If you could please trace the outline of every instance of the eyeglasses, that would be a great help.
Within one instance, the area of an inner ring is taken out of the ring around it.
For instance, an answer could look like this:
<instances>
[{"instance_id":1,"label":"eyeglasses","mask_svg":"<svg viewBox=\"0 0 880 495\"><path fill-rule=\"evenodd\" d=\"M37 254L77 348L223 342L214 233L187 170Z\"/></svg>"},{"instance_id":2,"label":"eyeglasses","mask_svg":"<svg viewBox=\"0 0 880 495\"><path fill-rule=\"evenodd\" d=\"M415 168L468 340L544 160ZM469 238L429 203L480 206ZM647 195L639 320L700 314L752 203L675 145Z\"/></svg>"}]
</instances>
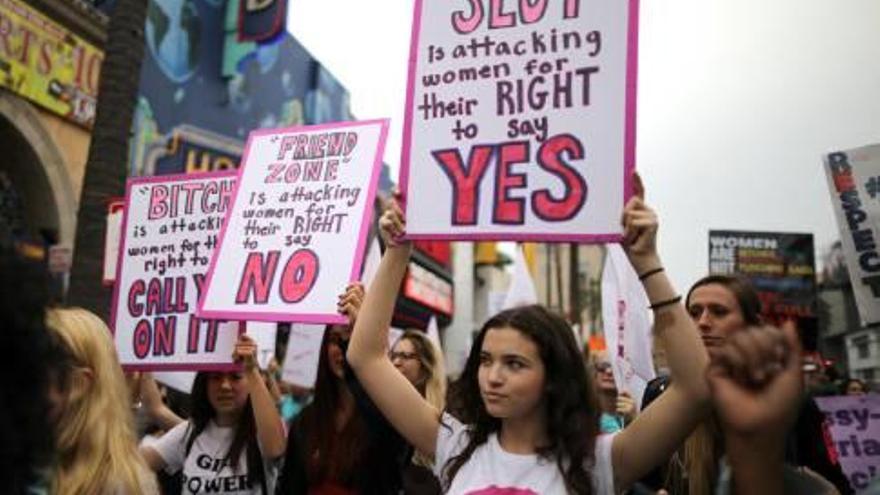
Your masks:
<instances>
[{"instance_id":1,"label":"eyeglasses","mask_svg":"<svg viewBox=\"0 0 880 495\"><path fill-rule=\"evenodd\" d=\"M418 359L418 354L414 352L393 351L389 353L389 358L393 361L397 359L408 360L414 360Z\"/></svg>"},{"instance_id":2,"label":"eyeglasses","mask_svg":"<svg viewBox=\"0 0 880 495\"><path fill-rule=\"evenodd\" d=\"M602 361L604 362L598 362L594 363L594 368L596 372L597 373L601 373L610 372L612 369L610 362L606 362Z\"/></svg>"}]
</instances>

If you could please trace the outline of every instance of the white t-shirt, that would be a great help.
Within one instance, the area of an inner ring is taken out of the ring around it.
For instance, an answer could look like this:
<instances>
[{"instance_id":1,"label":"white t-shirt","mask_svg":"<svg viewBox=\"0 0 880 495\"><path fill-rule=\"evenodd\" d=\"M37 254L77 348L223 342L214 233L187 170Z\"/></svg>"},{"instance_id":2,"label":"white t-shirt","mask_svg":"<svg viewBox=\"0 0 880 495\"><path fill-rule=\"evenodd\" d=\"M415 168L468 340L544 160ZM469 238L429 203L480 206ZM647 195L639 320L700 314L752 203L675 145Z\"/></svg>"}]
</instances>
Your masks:
<instances>
[{"instance_id":1,"label":"white t-shirt","mask_svg":"<svg viewBox=\"0 0 880 495\"><path fill-rule=\"evenodd\" d=\"M486 443L476 449L468 461L457 472L447 493L454 495L550 495L566 493L564 480L555 461L545 460L534 454L525 455L508 453L499 444L497 434L492 434ZM447 461L461 452L467 446L467 427L449 414L444 412L438 434L434 472L439 479ZM614 434L597 436L595 448L595 464L591 470L594 495L613 495L613 474L611 456L611 447Z\"/></svg>"},{"instance_id":2,"label":"white t-shirt","mask_svg":"<svg viewBox=\"0 0 880 495\"><path fill-rule=\"evenodd\" d=\"M207 493L233 495L262 495L260 482L248 483L248 470L246 456L246 449L243 449L235 470L224 458L234 438L234 427L220 427L212 420L195 440L186 456L187 432L190 424L187 420L176 426L150 445L162 458L166 464L166 470L170 475L183 469L183 482L182 493L194 495ZM277 465L264 458L264 470L268 494L274 494L276 478L278 474Z\"/></svg>"}]
</instances>

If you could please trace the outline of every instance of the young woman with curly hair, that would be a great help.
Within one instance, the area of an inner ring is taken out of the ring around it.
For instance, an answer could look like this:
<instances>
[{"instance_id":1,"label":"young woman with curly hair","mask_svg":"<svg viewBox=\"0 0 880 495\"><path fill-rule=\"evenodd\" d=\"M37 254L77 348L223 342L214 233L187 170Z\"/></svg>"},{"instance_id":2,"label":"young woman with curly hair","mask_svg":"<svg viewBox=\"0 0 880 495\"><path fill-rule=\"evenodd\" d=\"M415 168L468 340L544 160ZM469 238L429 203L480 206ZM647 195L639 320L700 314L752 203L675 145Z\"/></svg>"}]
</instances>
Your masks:
<instances>
[{"instance_id":1,"label":"young woman with curly hair","mask_svg":"<svg viewBox=\"0 0 880 495\"><path fill-rule=\"evenodd\" d=\"M625 430L613 435L598 435L598 404L571 329L562 318L538 305L504 311L489 320L477 334L461 377L451 386L448 407L442 412L428 404L417 390L394 368L383 348L398 289L408 264L410 245L396 240L406 231L401 210L392 204L380 222L388 246L357 321L347 357L366 390L394 427L423 454L435 456L435 471L447 493L462 494L515 493L519 494L542 493L611 494L623 490L654 466L666 460L707 411L710 396L703 376L708 360L696 330L664 272L655 248L657 218L639 197L633 197L624 210L624 245L632 265L643 278L644 287L654 309L656 332L667 344L674 383L661 400L636 418Z\"/></svg>"}]
</instances>

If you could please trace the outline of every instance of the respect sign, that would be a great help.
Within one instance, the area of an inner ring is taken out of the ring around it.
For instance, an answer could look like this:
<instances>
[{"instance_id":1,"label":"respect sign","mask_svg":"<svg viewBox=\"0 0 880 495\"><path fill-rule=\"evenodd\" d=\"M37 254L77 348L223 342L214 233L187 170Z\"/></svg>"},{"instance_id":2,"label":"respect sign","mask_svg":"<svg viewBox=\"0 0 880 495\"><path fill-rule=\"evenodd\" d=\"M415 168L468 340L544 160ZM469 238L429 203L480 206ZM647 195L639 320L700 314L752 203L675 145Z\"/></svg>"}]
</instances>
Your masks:
<instances>
[{"instance_id":1,"label":"respect sign","mask_svg":"<svg viewBox=\"0 0 880 495\"><path fill-rule=\"evenodd\" d=\"M860 396L815 397L816 402L825 415L828 422L831 436L834 442L841 465L850 482L852 488L858 492L868 487L872 479L880 475L880 395L875 394Z\"/></svg>"},{"instance_id":2,"label":"respect sign","mask_svg":"<svg viewBox=\"0 0 880 495\"><path fill-rule=\"evenodd\" d=\"M203 289L211 257L218 241L219 232L230 203L235 183L235 172L150 177L130 179L127 185L112 311L114 337L121 364L128 369L154 370L223 369L233 368L232 351L239 332L237 322L201 319L195 315L198 298Z\"/></svg>"},{"instance_id":3,"label":"respect sign","mask_svg":"<svg viewBox=\"0 0 880 495\"><path fill-rule=\"evenodd\" d=\"M337 313L337 297L349 282L359 278L388 124L387 119L275 130L254 131L249 137L241 167L237 189L217 251L213 257L205 291L199 303L199 315L206 318L323 323L347 323L346 317Z\"/></svg>"},{"instance_id":4,"label":"respect sign","mask_svg":"<svg viewBox=\"0 0 880 495\"><path fill-rule=\"evenodd\" d=\"M841 236L841 241L847 262L847 266L862 324L866 326L880 323L880 253L876 244L880 238L880 144L852 150L828 154L825 160L825 169L831 194L833 208Z\"/></svg>"},{"instance_id":5,"label":"respect sign","mask_svg":"<svg viewBox=\"0 0 880 495\"><path fill-rule=\"evenodd\" d=\"M470 0L436 1L417 0L414 15L400 179L406 202L407 237L414 239L519 240L618 242L622 229L619 219L630 190L629 182L634 166L638 1L560 0Z\"/></svg>"}]
</instances>

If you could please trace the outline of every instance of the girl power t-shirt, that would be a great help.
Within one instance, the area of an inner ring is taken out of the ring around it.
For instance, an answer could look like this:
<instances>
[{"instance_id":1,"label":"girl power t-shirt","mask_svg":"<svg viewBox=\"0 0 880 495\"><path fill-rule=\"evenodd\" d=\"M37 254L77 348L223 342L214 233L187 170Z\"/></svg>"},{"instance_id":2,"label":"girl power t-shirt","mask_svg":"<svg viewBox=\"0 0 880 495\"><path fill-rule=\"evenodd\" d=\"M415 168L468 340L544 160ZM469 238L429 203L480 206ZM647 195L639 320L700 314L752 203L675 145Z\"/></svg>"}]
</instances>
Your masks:
<instances>
[{"instance_id":1,"label":"girl power t-shirt","mask_svg":"<svg viewBox=\"0 0 880 495\"><path fill-rule=\"evenodd\" d=\"M155 442L152 446L166 463L166 471L171 474L183 469L183 479L182 494L190 495L213 494L236 495L262 495L262 489L259 481L248 482L248 467L244 448L235 467L224 459L234 437L234 428L218 426L212 419L201 434L194 440L188 455L186 453L187 433L190 423L185 421L177 425ZM274 493L278 467L268 460L264 459L265 474L267 493Z\"/></svg>"},{"instance_id":2,"label":"girl power t-shirt","mask_svg":"<svg viewBox=\"0 0 880 495\"><path fill-rule=\"evenodd\" d=\"M446 493L454 495L546 495L566 493L564 480L555 462L541 458L537 455L512 454L503 450L499 444L497 434L492 434L485 444L476 449L468 461L459 469ZM441 479L442 471L448 460L459 454L467 446L467 427L448 413L444 413L438 435L435 457L435 475ZM613 495L613 474L611 458L611 447L614 435L598 435L595 446L595 463L591 470L594 495Z\"/></svg>"}]
</instances>

